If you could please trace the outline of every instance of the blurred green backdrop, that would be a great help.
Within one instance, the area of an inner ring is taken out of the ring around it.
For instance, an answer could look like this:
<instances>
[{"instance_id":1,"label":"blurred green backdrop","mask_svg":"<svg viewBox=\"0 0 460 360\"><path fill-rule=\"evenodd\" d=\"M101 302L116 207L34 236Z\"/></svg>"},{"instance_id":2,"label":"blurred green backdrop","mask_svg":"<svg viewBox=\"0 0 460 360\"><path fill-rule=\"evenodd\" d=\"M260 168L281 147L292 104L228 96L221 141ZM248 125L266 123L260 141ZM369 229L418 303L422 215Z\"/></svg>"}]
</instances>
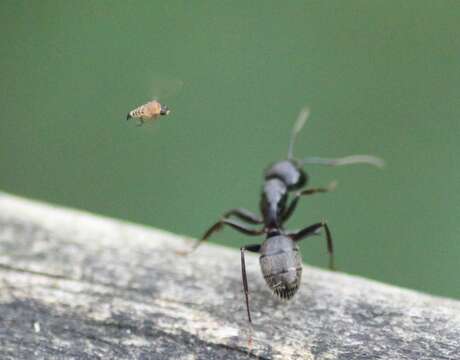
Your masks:
<instances>
[{"instance_id":1,"label":"blurred green backdrop","mask_svg":"<svg viewBox=\"0 0 460 360\"><path fill-rule=\"evenodd\" d=\"M313 113L295 148L296 155L341 156L356 153L371 153L383 157L388 164L384 171L364 166L337 168L310 167L311 184L317 187L337 178L339 186L335 193L304 198L288 228L298 228L326 217L335 237L337 266L344 271L432 293L460 298L458 271L460 252L460 169L458 165L460 125L460 1L358 1L224 2L26 1L5 1L0 2L0 108L0 189L198 237L225 209L240 206L257 211L262 171L269 162L286 157L290 129L301 107L309 103ZM184 81L182 91L164 101L174 112L153 126L138 127L124 120L128 110L151 99L155 74ZM301 244L305 262L323 267L327 262L325 241L318 236ZM254 240L227 229L213 240L236 248Z\"/></svg>"}]
</instances>

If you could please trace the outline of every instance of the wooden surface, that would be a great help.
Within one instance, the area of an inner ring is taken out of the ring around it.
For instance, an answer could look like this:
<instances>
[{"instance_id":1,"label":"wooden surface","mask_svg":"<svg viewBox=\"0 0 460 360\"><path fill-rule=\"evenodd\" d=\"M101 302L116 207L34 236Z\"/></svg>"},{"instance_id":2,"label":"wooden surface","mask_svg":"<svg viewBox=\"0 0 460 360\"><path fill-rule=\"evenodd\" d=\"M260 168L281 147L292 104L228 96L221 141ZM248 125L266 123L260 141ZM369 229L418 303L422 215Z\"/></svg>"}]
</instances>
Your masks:
<instances>
[{"instance_id":1,"label":"wooden surface","mask_svg":"<svg viewBox=\"0 0 460 360\"><path fill-rule=\"evenodd\" d=\"M0 359L285 359L460 359L460 302L426 295L339 273L334 273L305 266L300 291L289 303L282 303L273 298L261 275L257 257L248 253L247 262L254 328L248 326L244 306L240 273L240 256L238 251L206 244L189 257L178 257L174 251L189 248L191 240L169 233L81 212L52 206L0 193Z\"/></svg>"}]
</instances>

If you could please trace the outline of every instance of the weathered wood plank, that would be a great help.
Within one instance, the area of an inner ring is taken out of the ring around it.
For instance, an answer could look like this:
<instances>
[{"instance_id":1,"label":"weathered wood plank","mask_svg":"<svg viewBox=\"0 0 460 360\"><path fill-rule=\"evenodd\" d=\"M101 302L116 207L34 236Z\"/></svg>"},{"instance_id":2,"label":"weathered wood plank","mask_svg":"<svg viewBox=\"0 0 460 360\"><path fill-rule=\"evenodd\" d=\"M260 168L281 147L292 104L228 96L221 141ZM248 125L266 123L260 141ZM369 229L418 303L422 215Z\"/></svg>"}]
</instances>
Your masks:
<instances>
[{"instance_id":1,"label":"weathered wood plank","mask_svg":"<svg viewBox=\"0 0 460 360\"><path fill-rule=\"evenodd\" d=\"M72 210L52 206L0 193L0 359L109 359L245 359L249 357L298 359L460 359L460 302L434 297L340 273L334 273L305 266L301 289L290 303L281 303L272 297L261 276L257 258L248 254L248 269L254 325L252 330L248 327L241 288L239 252L214 245L205 245L188 257L177 257L174 251L189 247L188 239L165 232Z\"/></svg>"}]
</instances>

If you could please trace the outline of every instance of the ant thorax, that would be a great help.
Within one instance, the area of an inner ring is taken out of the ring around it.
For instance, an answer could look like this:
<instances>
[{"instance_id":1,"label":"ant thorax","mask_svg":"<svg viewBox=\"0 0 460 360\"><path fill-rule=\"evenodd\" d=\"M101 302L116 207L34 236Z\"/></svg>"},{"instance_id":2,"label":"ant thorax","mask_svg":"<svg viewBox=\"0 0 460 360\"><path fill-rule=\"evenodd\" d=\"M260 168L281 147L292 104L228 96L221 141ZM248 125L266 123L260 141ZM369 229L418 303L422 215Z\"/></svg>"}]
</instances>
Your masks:
<instances>
[{"instance_id":1,"label":"ant thorax","mask_svg":"<svg viewBox=\"0 0 460 360\"><path fill-rule=\"evenodd\" d=\"M280 217L285 207L287 199L288 190L284 182L277 178L273 178L268 180L264 184L260 204L260 208L263 215L264 222L267 227L280 227L281 225Z\"/></svg>"}]
</instances>

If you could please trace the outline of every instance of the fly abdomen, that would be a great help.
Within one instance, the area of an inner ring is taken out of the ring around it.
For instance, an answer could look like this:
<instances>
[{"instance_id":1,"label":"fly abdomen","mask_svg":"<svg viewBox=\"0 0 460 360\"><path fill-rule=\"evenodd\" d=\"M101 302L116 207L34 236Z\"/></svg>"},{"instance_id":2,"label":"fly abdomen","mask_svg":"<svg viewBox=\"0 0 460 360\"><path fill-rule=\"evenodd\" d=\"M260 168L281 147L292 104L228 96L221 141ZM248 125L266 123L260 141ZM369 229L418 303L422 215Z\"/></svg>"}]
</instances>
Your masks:
<instances>
[{"instance_id":1,"label":"fly abdomen","mask_svg":"<svg viewBox=\"0 0 460 360\"><path fill-rule=\"evenodd\" d=\"M130 118L139 118L143 117L144 113L143 108L143 106L140 107L135 109L130 112L129 115Z\"/></svg>"}]
</instances>

